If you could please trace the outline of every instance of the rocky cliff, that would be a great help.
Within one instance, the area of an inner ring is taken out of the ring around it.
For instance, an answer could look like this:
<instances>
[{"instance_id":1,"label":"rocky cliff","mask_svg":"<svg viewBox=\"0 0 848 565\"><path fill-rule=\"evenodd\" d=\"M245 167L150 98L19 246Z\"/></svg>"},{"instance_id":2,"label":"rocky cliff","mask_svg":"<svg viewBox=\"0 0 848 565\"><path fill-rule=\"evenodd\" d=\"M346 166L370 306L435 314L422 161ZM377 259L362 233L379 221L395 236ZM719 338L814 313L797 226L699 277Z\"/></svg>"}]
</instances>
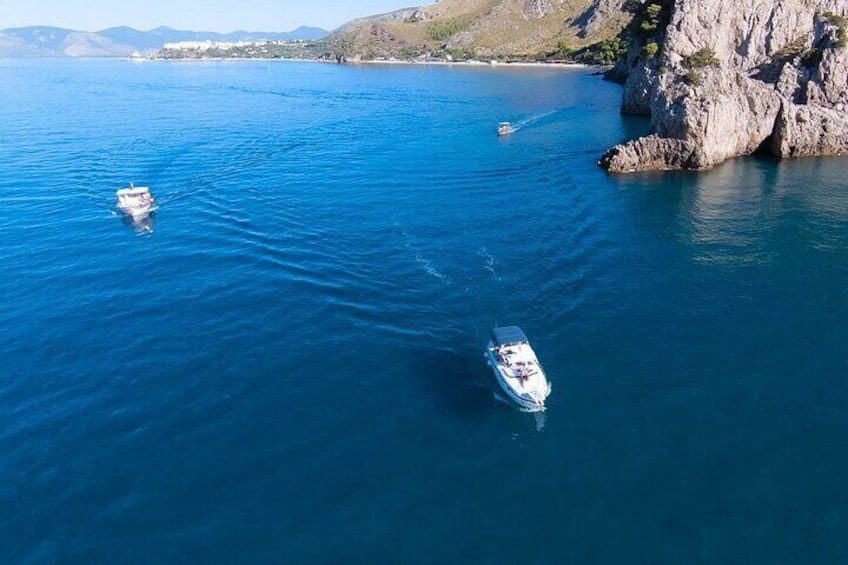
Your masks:
<instances>
[{"instance_id":1,"label":"rocky cliff","mask_svg":"<svg viewBox=\"0 0 848 565\"><path fill-rule=\"evenodd\" d=\"M782 157L848 153L848 119L845 112L848 102L848 7L844 0L747 0L670 0L656 3L657 11L665 11L662 27L651 34L635 34L625 66L616 72L625 82L622 112L649 113L652 135L613 147L598 163L612 172L681 168L704 169L731 157L765 151Z\"/></svg>"}]
</instances>

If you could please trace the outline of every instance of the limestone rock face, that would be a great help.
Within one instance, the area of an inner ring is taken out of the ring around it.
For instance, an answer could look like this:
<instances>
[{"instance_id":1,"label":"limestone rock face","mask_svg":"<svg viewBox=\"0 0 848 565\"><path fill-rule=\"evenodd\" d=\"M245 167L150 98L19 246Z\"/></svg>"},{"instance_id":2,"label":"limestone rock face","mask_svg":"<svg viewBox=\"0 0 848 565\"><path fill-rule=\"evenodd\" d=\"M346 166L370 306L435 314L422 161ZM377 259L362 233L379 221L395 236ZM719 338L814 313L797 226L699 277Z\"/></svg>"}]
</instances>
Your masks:
<instances>
[{"instance_id":1,"label":"limestone rock face","mask_svg":"<svg viewBox=\"0 0 848 565\"><path fill-rule=\"evenodd\" d=\"M625 86L621 110L622 114L643 115L651 115L651 102L654 92L654 88L657 78L656 71L650 67L646 67L642 72L628 74L624 82Z\"/></svg>"},{"instance_id":2,"label":"limestone rock face","mask_svg":"<svg viewBox=\"0 0 848 565\"><path fill-rule=\"evenodd\" d=\"M808 104L832 108L842 111L848 108L848 52L848 47L840 50L831 50L824 52L822 59L810 81L807 86L806 99Z\"/></svg>"},{"instance_id":3,"label":"limestone rock face","mask_svg":"<svg viewBox=\"0 0 848 565\"><path fill-rule=\"evenodd\" d=\"M825 108L802 105L788 104L779 112L774 135L771 140L770 148L773 153L782 157L810 156L815 155L848 155L848 122L842 112Z\"/></svg>"},{"instance_id":4,"label":"limestone rock face","mask_svg":"<svg viewBox=\"0 0 848 565\"><path fill-rule=\"evenodd\" d=\"M659 170L689 168L697 168L700 156L694 143L682 139L666 138L652 135L629 142L626 146L617 146L608 151L598 164L612 172L620 173L641 170Z\"/></svg>"},{"instance_id":5,"label":"limestone rock face","mask_svg":"<svg viewBox=\"0 0 848 565\"><path fill-rule=\"evenodd\" d=\"M551 0L525 0L525 11L526 17L542 18L554 12L554 8Z\"/></svg>"},{"instance_id":6,"label":"limestone rock face","mask_svg":"<svg viewBox=\"0 0 848 565\"><path fill-rule=\"evenodd\" d=\"M749 154L761 148L785 157L792 156L848 153L848 120L844 111L848 105L848 47L840 46L839 35L843 34L848 7L842 0L785 0L778 2L763 0L675 0L658 58L647 63L631 52L632 64L625 83L622 111L628 113L650 113L652 135L614 147L598 163L613 172L674 168L706 168L732 157Z\"/></svg>"}]
</instances>

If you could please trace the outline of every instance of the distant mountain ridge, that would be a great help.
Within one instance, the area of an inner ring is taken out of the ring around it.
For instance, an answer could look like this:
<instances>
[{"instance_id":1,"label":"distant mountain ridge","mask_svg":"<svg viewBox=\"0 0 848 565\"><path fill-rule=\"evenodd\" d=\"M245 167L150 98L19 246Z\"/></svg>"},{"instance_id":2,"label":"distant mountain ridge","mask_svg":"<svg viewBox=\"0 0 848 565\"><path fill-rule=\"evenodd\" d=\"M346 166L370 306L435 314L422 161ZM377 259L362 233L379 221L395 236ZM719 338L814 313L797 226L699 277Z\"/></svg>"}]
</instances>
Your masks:
<instances>
[{"instance_id":1,"label":"distant mountain ridge","mask_svg":"<svg viewBox=\"0 0 848 565\"><path fill-rule=\"evenodd\" d=\"M164 44L183 41L250 41L269 40L273 41L302 40L315 40L323 38L328 32L322 28L302 26L290 32L261 32L235 31L228 33L178 30L163 26L144 31L125 26L114 27L95 32L81 31L48 26L30 26L30 27L0 29L0 58L65 57L118 57L129 56L135 52L150 54L158 52Z\"/></svg>"},{"instance_id":2,"label":"distant mountain ridge","mask_svg":"<svg viewBox=\"0 0 848 565\"><path fill-rule=\"evenodd\" d=\"M632 6L641 5L648 0L439 0L431 4L357 19L340 27L325 39L333 52L349 60L389 58L395 57L407 59L419 57L496 59L515 57L537 59L553 55L560 58L568 57L576 51L607 41L613 41L633 18Z\"/></svg>"}]
</instances>

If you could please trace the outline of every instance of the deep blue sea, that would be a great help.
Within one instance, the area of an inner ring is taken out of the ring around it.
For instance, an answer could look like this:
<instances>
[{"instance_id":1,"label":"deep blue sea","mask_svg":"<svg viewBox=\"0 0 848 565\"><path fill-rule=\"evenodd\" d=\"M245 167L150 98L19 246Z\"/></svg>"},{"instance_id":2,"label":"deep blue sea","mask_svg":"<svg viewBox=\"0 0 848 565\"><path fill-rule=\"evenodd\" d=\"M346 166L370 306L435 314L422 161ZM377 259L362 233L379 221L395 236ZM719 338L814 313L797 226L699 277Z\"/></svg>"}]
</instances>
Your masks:
<instances>
[{"instance_id":1,"label":"deep blue sea","mask_svg":"<svg viewBox=\"0 0 848 565\"><path fill-rule=\"evenodd\" d=\"M732 160L710 171L609 176L594 164L606 147L647 131L647 120L619 116L621 88L583 70L428 66L352 66L283 62L6 61L0 63L0 563L512 563L827 564L848 560L848 159ZM482 354L490 327L519 324L529 336L554 386L546 414L525 414L498 400ZM114 191L130 183L150 186L161 207L151 220L134 225L114 214ZM494 135L500 119L519 125L508 139Z\"/></svg>"}]
</instances>

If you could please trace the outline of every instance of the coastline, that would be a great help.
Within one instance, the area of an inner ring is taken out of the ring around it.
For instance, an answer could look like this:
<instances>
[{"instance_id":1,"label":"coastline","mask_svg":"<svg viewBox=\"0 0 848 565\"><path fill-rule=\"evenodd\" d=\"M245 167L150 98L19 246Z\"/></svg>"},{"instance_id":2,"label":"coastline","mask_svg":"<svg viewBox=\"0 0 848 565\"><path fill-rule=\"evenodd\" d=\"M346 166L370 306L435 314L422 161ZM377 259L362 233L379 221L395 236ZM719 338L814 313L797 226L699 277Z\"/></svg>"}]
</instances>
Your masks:
<instances>
[{"instance_id":1,"label":"coastline","mask_svg":"<svg viewBox=\"0 0 848 565\"><path fill-rule=\"evenodd\" d=\"M412 61L398 60L362 60L360 61L346 61L345 64L358 65L424 65L447 66L458 65L463 66L486 67L502 67L507 68L512 67L516 68L521 67L551 68L572 69L587 69L593 66L581 63L550 62L536 61L517 62L483 61L476 60L458 61L428 60L424 61L410 60Z\"/></svg>"},{"instance_id":2,"label":"coastline","mask_svg":"<svg viewBox=\"0 0 848 565\"><path fill-rule=\"evenodd\" d=\"M121 59L135 62L154 61L179 62L215 62L230 61L245 62L256 61L267 62L278 61L350 65L359 66L373 65L398 66L402 65L415 66L462 66L500 68L548 68L582 70L594 68L599 66L579 63L532 61L520 62L481 61L477 60L458 61L430 60L423 61L415 60L394 60L382 59L345 61L341 63L333 60L319 59L277 58L239 58L219 57L197 58L166 58L150 57L146 58L128 57L121 57Z\"/></svg>"}]
</instances>

